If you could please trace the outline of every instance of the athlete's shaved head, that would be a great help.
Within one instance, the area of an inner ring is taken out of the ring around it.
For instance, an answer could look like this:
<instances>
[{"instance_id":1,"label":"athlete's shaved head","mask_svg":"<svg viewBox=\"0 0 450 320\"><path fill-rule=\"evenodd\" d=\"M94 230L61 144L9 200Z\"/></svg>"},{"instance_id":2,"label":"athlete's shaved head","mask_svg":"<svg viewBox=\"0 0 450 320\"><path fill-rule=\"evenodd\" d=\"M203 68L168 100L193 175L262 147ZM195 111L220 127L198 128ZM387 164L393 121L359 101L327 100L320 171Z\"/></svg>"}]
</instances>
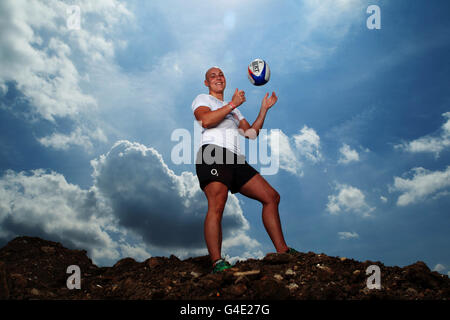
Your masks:
<instances>
[{"instance_id":1,"label":"athlete's shaved head","mask_svg":"<svg viewBox=\"0 0 450 320\"><path fill-rule=\"evenodd\" d=\"M221 70L219 67L215 66L214 66L210 68L206 71L205 76L205 80L208 80L208 76L214 69L218 69L220 72Z\"/></svg>"}]
</instances>

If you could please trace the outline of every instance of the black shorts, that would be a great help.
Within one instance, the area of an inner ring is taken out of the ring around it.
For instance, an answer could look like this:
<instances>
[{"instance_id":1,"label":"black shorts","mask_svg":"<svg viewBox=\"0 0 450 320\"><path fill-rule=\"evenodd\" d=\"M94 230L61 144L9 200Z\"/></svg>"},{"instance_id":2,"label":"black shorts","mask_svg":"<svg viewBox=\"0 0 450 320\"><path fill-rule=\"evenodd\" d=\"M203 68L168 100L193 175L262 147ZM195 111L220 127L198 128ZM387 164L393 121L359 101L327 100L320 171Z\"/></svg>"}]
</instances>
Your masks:
<instances>
[{"instance_id":1,"label":"black shorts","mask_svg":"<svg viewBox=\"0 0 450 320\"><path fill-rule=\"evenodd\" d=\"M243 185L259 172L247 163L244 156L235 154L227 149L213 144L202 145L197 154L196 161L196 172L202 191L209 182L218 181L226 185L232 193L237 193Z\"/></svg>"}]
</instances>

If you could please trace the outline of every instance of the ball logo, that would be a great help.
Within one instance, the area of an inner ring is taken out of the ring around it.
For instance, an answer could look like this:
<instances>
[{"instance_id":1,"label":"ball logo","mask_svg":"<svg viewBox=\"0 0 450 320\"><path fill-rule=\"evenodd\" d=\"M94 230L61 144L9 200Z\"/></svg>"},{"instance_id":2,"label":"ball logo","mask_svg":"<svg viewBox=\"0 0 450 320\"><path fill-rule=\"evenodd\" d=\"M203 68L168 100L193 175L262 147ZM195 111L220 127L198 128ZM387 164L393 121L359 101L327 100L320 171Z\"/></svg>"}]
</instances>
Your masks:
<instances>
[{"instance_id":1,"label":"ball logo","mask_svg":"<svg viewBox=\"0 0 450 320\"><path fill-rule=\"evenodd\" d=\"M253 61L252 64L253 71L254 73L258 73L260 72L259 65L258 61Z\"/></svg>"},{"instance_id":2,"label":"ball logo","mask_svg":"<svg viewBox=\"0 0 450 320\"><path fill-rule=\"evenodd\" d=\"M260 59L255 59L249 64L248 69L248 76L249 80L253 85L257 86L261 86L265 84L269 81L270 77L270 70L268 65L264 60Z\"/></svg>"}]
</instances>

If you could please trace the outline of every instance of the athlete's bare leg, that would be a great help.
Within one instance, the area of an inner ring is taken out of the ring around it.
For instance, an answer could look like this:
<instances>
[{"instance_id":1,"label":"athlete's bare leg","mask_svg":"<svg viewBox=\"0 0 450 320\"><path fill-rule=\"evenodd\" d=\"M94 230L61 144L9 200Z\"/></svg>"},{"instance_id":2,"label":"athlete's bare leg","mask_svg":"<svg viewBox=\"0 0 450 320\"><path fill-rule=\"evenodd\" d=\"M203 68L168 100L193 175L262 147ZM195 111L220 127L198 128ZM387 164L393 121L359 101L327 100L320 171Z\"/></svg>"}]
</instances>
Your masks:
<instances>
[{"instance_id":1,"label":"athlete's bare leg","mask_svg":"<svg viewBox=\"0 0 450 320\"><path fill-rule=\"evenodd\" d=\"M276 190L259 174L255 174L248 182L243 185L239 191L242 194L250 198L260 201L263 206L262 213L262 217L265 228L274 245L277 252L285 252L289 249L285 242L283 234L278 210L278 206L280 201L280 196Z\"/></svg>"},{"instance_id":2,"label":"athlete's bare leg","mask_svg":"<svg viewBox=\"0 0 450 320\"><path fill-rule=\"evenodd\" d=\"M220 182L214 181L208 184L204 189L204 191L208 201L208 209L204 224L204 234L206 243L212 263L221 258L222 232L221 222L223 213L227 199L228 193L228 189L226 185Z\"/></svg>"}]
</instances>

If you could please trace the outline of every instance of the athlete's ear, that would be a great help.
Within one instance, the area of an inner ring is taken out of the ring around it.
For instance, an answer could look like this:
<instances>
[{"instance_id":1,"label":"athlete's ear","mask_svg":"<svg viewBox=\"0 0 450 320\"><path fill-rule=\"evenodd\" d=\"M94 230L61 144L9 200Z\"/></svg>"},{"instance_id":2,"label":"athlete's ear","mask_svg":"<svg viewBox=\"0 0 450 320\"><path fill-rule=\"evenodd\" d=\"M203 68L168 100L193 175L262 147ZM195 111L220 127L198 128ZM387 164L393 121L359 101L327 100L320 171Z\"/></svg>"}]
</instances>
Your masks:
<instances>
[{"instance_id":1,"label":"athlete's ear","mask_svg":"<svg viewBox=\"0 0 450 320\"><path fill-rule=\"evenodd\" d=\"M205 79L204 82L205 86L208 87L209 87L209 83L208 80Z\"/></svg>"}]
</instances>

